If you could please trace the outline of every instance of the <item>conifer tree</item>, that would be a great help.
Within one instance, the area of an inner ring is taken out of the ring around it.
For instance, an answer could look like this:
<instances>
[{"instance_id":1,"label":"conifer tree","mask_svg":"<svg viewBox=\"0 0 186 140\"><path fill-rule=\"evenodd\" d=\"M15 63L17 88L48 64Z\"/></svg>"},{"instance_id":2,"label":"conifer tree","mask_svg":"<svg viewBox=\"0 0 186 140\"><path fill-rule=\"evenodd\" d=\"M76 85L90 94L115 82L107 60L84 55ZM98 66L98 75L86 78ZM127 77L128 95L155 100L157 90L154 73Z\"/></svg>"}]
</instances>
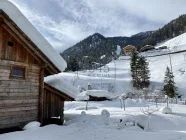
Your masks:
<instances>
[{"instance_id":1,"label":"conifer tree","mask_svg":"<svg viewBox=\"0 0 186 140\"><path fill-rule=\"evenodd\" d=\"M137 75L137 69L136 65L137 67L136 63L137 65L138 56L136 52L134 51L133 53L132 51L130 63L130 68L132 80L133 87L137 87L137 82L138 84L137 80L138 82Z\"/></svg>"},{"instance_id":2,"label":"conifer tree","mask_svg":"<svg viewBox=\"0 0 186 140\"><path fill-rule=\"evenodd\" d=\"M137 66L137 73L138 85L137 83L138 87L136 88L140 89L147 88L149 86L150 82L150 73L148 65L149 64L146 59L145 57L141 56L140 56L137 61L136 68Z\"/></svg>"},{"instance_id":3,"label":"conifer tree","mask_svg":"<svg viewBox=\"0 0 186 140\"><path fill-rule=\"evenodd\" d=\"M163 93L169 97L169 98L173 98L177 95L176 90L177 92L177 87L175 86L174 77L173 73L171 72L169 67L168 66L165 73L164 82Z\"/></svg>"},{"instance_id":4,"label":"conifer tree","mask_svg":"<svg viewBox=\"0 0 186 140\"><path fill-rule=\"evenodd\" d=\"M69 57L69 59L67 63L67 66L66 71L78 71L79 69L79 64L77 60L73 57Z\"/></svg>"}]
</instances>

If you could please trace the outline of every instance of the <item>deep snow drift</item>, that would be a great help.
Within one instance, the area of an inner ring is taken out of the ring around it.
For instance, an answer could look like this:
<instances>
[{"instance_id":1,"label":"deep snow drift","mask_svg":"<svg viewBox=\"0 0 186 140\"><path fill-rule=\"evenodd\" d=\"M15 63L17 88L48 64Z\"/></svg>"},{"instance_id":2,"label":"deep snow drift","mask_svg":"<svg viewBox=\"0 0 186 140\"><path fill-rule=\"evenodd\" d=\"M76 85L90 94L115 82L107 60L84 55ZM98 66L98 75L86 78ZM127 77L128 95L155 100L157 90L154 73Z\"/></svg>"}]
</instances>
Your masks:
<instances>
[{"instance_id":1,"label":"deep snow drift","mask_svg":"<svg viewBox=\"0 0 186 140\"><path fill-rule=\"evenodd\" d=\"M171 104L169 105L173 112L172 114L162 114L161 111L156 111L150 116L149 123L149 130L144 130L137 126L134 126L133 121L139 123L144 126L147 125L147 117L142 113L141 109L147 110L148 108L154 110L162 108L166 104L159 104L157 109L153 103L141 103L137 100L132 100L131 103L126 105L126 111L120 108L120 103L117 99L116 101L93 102L89 102L88 110L87 111L83 109L86 103L87 102L71 102L65 103L65 118L66 120L65 125L61 126L54 125L50 125L32 130L30 130L5 134L0 135L0 140L63 140L61 139L70 140L106 140L104 139L111 140L115 139L120 140L126 139L127 140L179 140L186 140L186 112L185 105L175 105ZM124 120L120 124L120 119ZM87 113L82 113L82 111L86 112Z\"/></svg>"}]
</instances>

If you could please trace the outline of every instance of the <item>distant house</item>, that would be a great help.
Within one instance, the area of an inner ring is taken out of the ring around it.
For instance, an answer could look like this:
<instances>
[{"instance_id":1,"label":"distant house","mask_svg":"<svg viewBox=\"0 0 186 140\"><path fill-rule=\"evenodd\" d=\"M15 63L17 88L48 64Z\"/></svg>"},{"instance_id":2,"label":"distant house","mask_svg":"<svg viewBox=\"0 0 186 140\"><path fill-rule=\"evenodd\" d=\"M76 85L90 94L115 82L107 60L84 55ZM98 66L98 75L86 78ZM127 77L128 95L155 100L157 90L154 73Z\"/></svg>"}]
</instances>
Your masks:
<instances>
[{"instance_id":1,"label":"distant house","mask_svg":"<svg viewBox=\"0 0 186 140\"><path fill-rule=\"evenodd\" d=\"M129 45L128 45L122 49L124 49L124 54L127 55L131 55L131 53L137 50L135 46Z\"/></svg>"},{"instance_id":2,"label":"distant house","mask_svg":"<svg viewBox=\"0 0 186 140\"><path fill-rule=\"evenodd\" d=\"M140 52L146 52L144 51L154 50L156 48L150 45L147 45L143 47L140 49Z\"/></svg>"},{"instance_id":3,"label":"distant house","mask_svg":"<svg viewBox=\"0 0 186 140\"><path fill-rule=\"evenodd\" d=\"M169 48L166 46L162 46L158 48L160 50Z\"/></svg>"},{"instance_id":4,"label":"distant house","mask_svg":"<svg viewBox=\"0 0 186 140\"><path fill-rule=\"evenodd\" d=\"M63 58L56 53L54 49L22 14L17 7L10 2L6 0L1 0L0 3L0 129L15 127L22 127L27 123L31 121L39 121L43 124L47 124L52 117L60 117L63 123L63 113L64 101L70 101L74 99L66 92L62 92L53 87L48 84L44 83L44 77L62 72L66 68L66 63Z\"/></svg>"}]
</instances>

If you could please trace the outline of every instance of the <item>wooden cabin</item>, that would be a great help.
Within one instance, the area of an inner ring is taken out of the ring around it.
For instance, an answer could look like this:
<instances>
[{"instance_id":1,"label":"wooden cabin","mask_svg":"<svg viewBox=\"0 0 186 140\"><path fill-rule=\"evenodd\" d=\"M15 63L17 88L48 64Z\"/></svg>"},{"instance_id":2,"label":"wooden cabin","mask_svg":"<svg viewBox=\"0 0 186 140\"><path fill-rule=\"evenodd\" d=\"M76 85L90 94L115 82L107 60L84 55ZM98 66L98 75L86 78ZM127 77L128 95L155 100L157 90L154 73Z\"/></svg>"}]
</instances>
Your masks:
<instances>
[{"instance_id":1,"label":"wooden cabin","mask_svg":"<svg viewBox=\"0 0 186 140\"><path fill-rule=\"evenodd\" d=\"M60 117L63 123L63 113L64 101L70 101L74 99L67 94L69 93L64 93L52 87L44 82L44 76L56 74L64 70L65 66L58 65L59 63L41 49L43 47L47 47L43 49L51 49L53 51L50 44L47 42L22 14L12 3L6 0L1 0L0 3L0 130L5 128L20 127L20 128L29 122L34 121L38 121L43 124L47 124L52 117ZM22 29L27 28L33 30L32 35L36 37L40 40L44 39L43 44L36 43L38 42L28 36L30 32L26 34ZM17 19L14 14L18 14L19 21L23 22L22 26L17 25L18 21L14 22L12 18ZM66 65L62 57L60 57L59 54L53 52L55 56L59 56L58 58L62 65ZM6 8L8 13L6 13ZM11 10L7 9L11 8Z\"/></svg>"},{"instance_id":2,"label":"wooden cabin","mask_svg":"<svg viewBox=\"0 0 186 140\"><path fill-rule=\"evenodd\" d=\"M140 49L140 52L143 52L151 50L155 50L155 48L154 47L150 45L147 45L143 47Z\"/></svg>"},{"instance_id":3,"label":"wooden cabin","mask_svg":"<svg viewBox=\"0 0 186 140\"><path fill-rule=\"evenodd\" d=\"M132 52L137 51L136 47L131 45L126 45L128 46L124 47L124 54L127 55L131 55Z\"/></svg>"}]
</instances>

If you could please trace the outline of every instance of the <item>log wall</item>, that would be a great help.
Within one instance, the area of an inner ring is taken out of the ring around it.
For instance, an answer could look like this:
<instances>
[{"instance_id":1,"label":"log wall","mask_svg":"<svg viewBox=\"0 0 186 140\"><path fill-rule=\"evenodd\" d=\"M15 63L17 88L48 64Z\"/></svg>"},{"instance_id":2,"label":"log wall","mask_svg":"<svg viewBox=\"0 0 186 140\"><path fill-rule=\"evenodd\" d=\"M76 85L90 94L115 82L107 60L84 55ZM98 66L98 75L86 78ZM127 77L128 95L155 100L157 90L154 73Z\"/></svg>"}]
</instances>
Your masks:
<instances>
[{"instance_id":1,"label":"log wall","mask_svg":"<svg viewBox=\"0 0 186 140\"><path fill-rule=\"evenodd\" d=\"M40 70L39 66L26 64L24 63L7 61L5 60L1 60L0 63L0 129L5 128L17 126L22 126L31 121L38 120L38 116L39 96L39 86ZM10 77L10 73L11 65L18 65L25 66L26 70L25 79L18 79L12 78Z\"/></svg>"}]
</instances>

